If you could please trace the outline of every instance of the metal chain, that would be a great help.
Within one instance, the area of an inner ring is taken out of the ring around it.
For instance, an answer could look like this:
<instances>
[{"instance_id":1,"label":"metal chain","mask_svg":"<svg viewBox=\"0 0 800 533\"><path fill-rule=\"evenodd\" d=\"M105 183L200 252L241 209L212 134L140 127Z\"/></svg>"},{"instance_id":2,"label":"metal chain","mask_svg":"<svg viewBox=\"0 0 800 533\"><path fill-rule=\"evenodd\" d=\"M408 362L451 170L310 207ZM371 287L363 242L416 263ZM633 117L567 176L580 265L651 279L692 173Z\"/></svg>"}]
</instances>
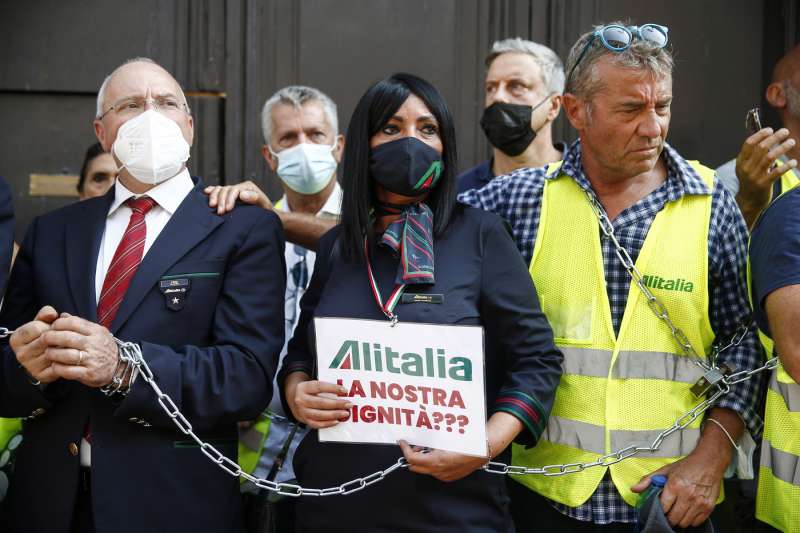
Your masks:
<instances>
[{"instance_id":1,"label":"metal chain","mask_svg":"<svg viewBox=\"0 0 800 533\"><path fill-rule=\"evenodd\" d=\"M155 381L153 374L143 357L138 344L118 341L120 351L124 351L126 356L132 358L140 373L141 378L155 391L158 403L182 433L190 437L199 446L202 453L223 470L234 477L242 477L260 488L290 497L347 495L362 490L368 486L378 482L396 470L410 466L402 456L386 469L377 471L369 475L351 480L338 486L320 489L305 488L296 484L280 483L256 477L243 470L237 463L223 454L212 445L202 440L194 433L192 425L179 410L170 396L163 392ZM575 463L537 467L526 467L491 461L482 467L487 473L495 474L559 476L576 473L595 467L607 467L640 453L656 451L667 437L687 427L729 391L731 386L746 380L761 372L774 369L779 361L774 357L758 369L738 372L722 378L715 393L678 418L671 427L660 433L649 446L630 446L603 456L590 463ZM716 352L719 353L740 343L746 333L747 328L738 331L727 345ZM11 336L14 331L0 327L0 338Z\"/></svg>"},{"instance_id":2,"label":"metal chain","mask_svg":"<svg viewBox=\"0 0 800 533\"><path fill-rule=\"evenodd\" d=\"M617 451L604 455L589 463L574 463L529 467L510 465L493 461L487 462L481 469L492 474L559 476L576 473L595 467L607 467L641 453L657 451L665 439L688 426L715 404L717 400L729 392L731 386L744 381L761 372L774 369L779 362L775 356L759 368L726 374L716 366L716 358L722 352L741 343L749 329L749 324L742 324L724 347L714 347L709 357L710 364L698 355L684 333L672 321L667 309L648 288L629 254L616 238L613 226L595 196L591 192L585 191L591 206L598 218L601 230L611 241L615 248L615 252L622 264L644 295L649 306L658 318L668 326L676 342L686 356L709 374L716 371L719 379L709 384L709 388L716 388L715 392L675 420L671 427L663 431L647 446L632 445ZM155 392L158 403L182 433L194 440L203 454L228 474L246 479L258 487L282 495L291 497L310 496L331 496L352 494L380 481L393 472L409 466L405 458L401 457L387 468L333 487L318 489L306 488L296 484L276 482L254 476L245 471L235 462L196 435L191 424L179 410L170 396L163 392L155 381L153 374L143 357L139 344L117 341L120 352L131 358L141 377ZM0 327L0 339L10 336L15 331Z\"/></svg>"},{"instance_id":3,"label":"metal chain","mask_svg":"<svg viewBox=\"0 0 800 533\"><path fill-rule=\"evenodd\" d=\"M201 452L224 471L234 477L241 477L251 482L260 488L286 496L294 497L307 496L328 496L352 494L380 481L396 470L408 467L405 457L401 457L386 469L377 471L369 475L351 480L338 486L320 489L305 488L295 484L274 482L266 479L256 477L243 470L236 462L226 456L212 445L202 440L194 433L192 425L180 411L168 394L164 393L155 381L153 373L142 356L140 345L134 343L118 341L119 349L126 352L126 356L132 358L139 370L139 376L152 388L156 395L158 403L182 433L190 437L200 448Z\"/></svg>"},{"instance_id":4,"label":"metal chain","mask_svg":"<svg viewBox=\"0 0 800 533\"><path fill-rule=\"evenodd\" d=\"M320 489L305 488L296 484L276 482L256 477L243 470L237 463L220 452L212 445L199 438L194 432L191 424L179 410L173 401L156 383L152 372L142 356L140 346L134 343L120 342L120 350L125 350L139 368L140 376L155 392L158 403L182 433L188 436L198 444L202 453L227 473L235 477L241 477L251 482L260 488L286 496L296 497L305 496L324 496L345 495L360 491L368 486L378 482L396 470L409 467L407 461L402 457L385 469L377 471L369 475L351 480L338 486ZM730 386L750 378L754 374L774 368L777 364L777 360L773 358L760 368L754 370L741 372L724 377L716 392L676 420L671 427L660 433L649 446L630 446L615 452L605 455L590 463L574 463L531 468L490 461L482 467L487 473L497 474L558 476L580 472L593 467L606 467L643 452L655 452L665 439L674 433L687 427L715 403L720 397L729 392Z\"/></svg>"},{"instance_id":5,"label":"metal chain","mask_svg":"<svg viewBox=\"0 0 800 533\"><path fill-rule=\"evenodd\" d=\"M592 467L607 467L643 452L654 452L658 450L664 440L672 434L685 428L693 422L715 403L718 399L730 390L727 386L718 389L712 396L706 399L676 420L671 427L661 432L652 442L649 446L640 446L632 445L622 449L602 456L593 462L585 463L573 463L558 465L549 465L541 467L528 467L509 465L496 462L489 462L484 468L487 472L495 474L527 475L534 474L541 474L547 476L557 476L580 472Z\"/></svg>"},{"instance_id":6,"label":"metal chain","mask_svg":"<svg viewBox=\"0 0 800 533\"><path fill-rule=\"evenodd\" d=\"M488 463L484 468L488 472L498 474L525 475L530 474L541 474L547 476L558 476L571 473L580 472L589 468L600 466L606 467L643 452L653 452L657 451L665 439L674 433L684 429L715 404L717 400L729 392L732 386L747 380L757 374L774 369L778 364L778 357L773 357L760 367L750 370L745 370L727 375L721 374L721 379L714 385L716 391L693 408L676 419L672 426L661 432L649 446L638 446L632 445L617 451L605 455L590 463L575 463L531 468L495 462ZM717 354L741 343L744 335L738 330L729 344L716 351Z\"/></svg>"},{"instance_id":7,"label":"metal chain","mask_svg":"<svg viewBox=\"0 0 800 533\"><path fill-rule=\"evenodd\" d=\"M179 429L197 443L202 453L229 475L246 479L258 487L282 495L291 497L310 496L331 496L352 494L380 481L393 472L409 466L405 458L401 457L387 468L333 487L318 489L305 488L296 484L276 482L254 476L245 471L235 462L196 435L191 424L176 406L174 402L156 383L152 372L143 357L139 344L117 341L120 352L132 360L141 377L153 390L161 407ZM644 452L656 452L665 439L688 426L716 403L718 399L729 392L731 386L744 381L761 372L777 368L778 359L774 357L758 368L729 374L719 373L719 379L709 385L716 388L715 392L675 420L671 427L663 431L647 446L632 445L617 451L604 455L592 462L549 465L541 467L526 467L489 461L481 469L492 474L559 476L576 473L595 467L607 467ZM622 264L644 295L650 308L669 328L677 344L691 361L709 373L720 370L716 365L716 357L724 351L741 343L749 329L749 324L744 324L739 327L728 344L720 348L714 347L709 357L710 364L698 355L684 333L673 322L666 308L649 289L645 284L642 276L629 254L616 238L613 226L595 196L587 189L586 194L592 208L597 216L601 230L611 241L615 248L615 252ZM15 331L0 327L0 339L12 335Z\"/></svg>"},{"instance_id":8,"label":"metal chain","mask_svg":"<svg viewBox=\"0 0 800 533\"><path fill-rule=\"evenodd\" d=\"M766 363L760 367L752 370L745 370L731 374L724 379L725 383L729 386L731 386L750 379L752 376L761 372L775 369L778 365L780 359L776 356L766 361Z\"/></svg>"}]
</instances>

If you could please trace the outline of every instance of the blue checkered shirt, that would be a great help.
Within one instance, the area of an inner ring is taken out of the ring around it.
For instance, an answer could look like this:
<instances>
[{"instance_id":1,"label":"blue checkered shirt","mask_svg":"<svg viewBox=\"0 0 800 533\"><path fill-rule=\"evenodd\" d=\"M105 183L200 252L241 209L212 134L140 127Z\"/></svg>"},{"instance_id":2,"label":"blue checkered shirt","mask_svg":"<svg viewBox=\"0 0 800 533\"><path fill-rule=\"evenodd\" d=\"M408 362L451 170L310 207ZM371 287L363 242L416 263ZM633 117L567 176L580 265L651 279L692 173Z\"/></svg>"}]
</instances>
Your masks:
<instances>
[{"instance_id":1,"label":"blue checkered shirt","mask_svg":"<svg viewBox=\"0 0 800 533\"><path fill-rule=\"evenodd\" d=\"M717 339L725 344L732 337L738 326L749 319L750 309L746 288L746 265L747 231L744 221L733 199L716 178L711 191L693 168L670 145L665 145L662 157L667 167L667 177L664 183L647 196L620 213L612 222L615 233L620 243L636 261L651 224L667 202L675 201L686 194L712 195L708 248L710 297L709 304L709 320ZM499 214L511 224L516 243L527 263L531 262L540 215L543 189L547 175L547 167L520 169L508 175L495 178L483 188L464 192L457 198L463 203ZM562 513L579 520L603 524L614 522L635 522L635 510L623 500L607 472L592 496L579 507L570 507L554 502L550 503ZM614 329L618 332L625 308L631 278L617 257L611 241L600 232L606 284ZM717 403L718 407L731 409L740 415L751 435L759 435L763 423L757 408L764 381L761 376L735 386ZM757 368L761 362L762 352L755 332L752 328L740 344L720 354L719 361L739 370ZM583 190L591 190L591 185L583 171L581 160L581 145L578 139L565 153L559 174L569 175Z\"/></svg>"}]
</instances>

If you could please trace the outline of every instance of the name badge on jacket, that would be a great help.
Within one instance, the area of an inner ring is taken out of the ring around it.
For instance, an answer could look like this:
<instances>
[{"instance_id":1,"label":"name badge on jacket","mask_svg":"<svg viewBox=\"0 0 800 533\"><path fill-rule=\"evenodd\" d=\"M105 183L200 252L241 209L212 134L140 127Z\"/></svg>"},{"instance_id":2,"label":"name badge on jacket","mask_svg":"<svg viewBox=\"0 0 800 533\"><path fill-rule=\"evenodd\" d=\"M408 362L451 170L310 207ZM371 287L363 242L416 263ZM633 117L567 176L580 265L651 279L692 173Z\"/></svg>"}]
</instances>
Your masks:
<instances>
[{"instance_id":1,"label":"name badge on jacket","mask_svg":"<svg viewBox=\"0 0 800 533\"><path fill-rule=\"evenodd\" d=\"M190 286L190 280L186 278L159 280L159 290L164 295L166 307L171 310L176 311L180 311L184 306Z\"/></svg>"},{"instance_id":2,"label":"name badge on jacket","mask_svg":"<svg viewBox=\"0 0 800 533\"><path fill-rule=\"evenodd\" d=\"M415 303L444 304L444 294L411 293L404 293L401 298L401 303L406 304Z\"/></svg>"}]
</instances>

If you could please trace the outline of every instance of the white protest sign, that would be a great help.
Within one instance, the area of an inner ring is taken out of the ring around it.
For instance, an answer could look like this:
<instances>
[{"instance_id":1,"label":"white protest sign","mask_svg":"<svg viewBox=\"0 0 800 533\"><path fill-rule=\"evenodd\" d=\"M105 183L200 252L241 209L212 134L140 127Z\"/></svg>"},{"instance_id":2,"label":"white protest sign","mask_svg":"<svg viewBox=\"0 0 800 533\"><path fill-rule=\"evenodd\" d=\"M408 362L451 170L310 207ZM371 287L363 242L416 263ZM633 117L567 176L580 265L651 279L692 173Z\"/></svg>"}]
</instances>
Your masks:
<instances>
[{"instance_id":1,"label":"white protest sign","mask_svg":"<svg viewBox=\"0 0 800 533\"><path fill-rule=\"evenodd\" d=\"M315 318L318 377L320 381L342 384L348 391L347 399L353 404L349 418L333 427L319 430L319 441L396 444L402 438L411 444L477 456L487 456L484 374L483 329L478 326L454 326L399 322L393 327L386 321L333 318Z\"/></svg>"}]
</instances>

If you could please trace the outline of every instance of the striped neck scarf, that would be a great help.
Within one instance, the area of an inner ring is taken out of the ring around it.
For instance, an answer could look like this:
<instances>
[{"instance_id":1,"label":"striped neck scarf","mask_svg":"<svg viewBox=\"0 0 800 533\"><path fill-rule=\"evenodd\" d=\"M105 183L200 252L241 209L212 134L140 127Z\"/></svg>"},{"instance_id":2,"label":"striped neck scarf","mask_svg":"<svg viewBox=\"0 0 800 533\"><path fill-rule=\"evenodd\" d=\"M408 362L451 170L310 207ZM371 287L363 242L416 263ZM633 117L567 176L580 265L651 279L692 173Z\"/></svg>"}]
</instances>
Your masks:
<instances>
[{"instance_id":1,"label":"striped neck scarf","mask_svg":"<svg viewBox=\"0 0 800 533\"><path fill-rule=\"evenodd\" d=\"M408 205L401 205L381 203L377 210L384 214L400 214L399 218L390 224L382 235L381 242L388 246L400 256L400 263L396 279L396 284L434 284L433 217L432 209L423 203Z\"/></svg>"}]
</instances>

